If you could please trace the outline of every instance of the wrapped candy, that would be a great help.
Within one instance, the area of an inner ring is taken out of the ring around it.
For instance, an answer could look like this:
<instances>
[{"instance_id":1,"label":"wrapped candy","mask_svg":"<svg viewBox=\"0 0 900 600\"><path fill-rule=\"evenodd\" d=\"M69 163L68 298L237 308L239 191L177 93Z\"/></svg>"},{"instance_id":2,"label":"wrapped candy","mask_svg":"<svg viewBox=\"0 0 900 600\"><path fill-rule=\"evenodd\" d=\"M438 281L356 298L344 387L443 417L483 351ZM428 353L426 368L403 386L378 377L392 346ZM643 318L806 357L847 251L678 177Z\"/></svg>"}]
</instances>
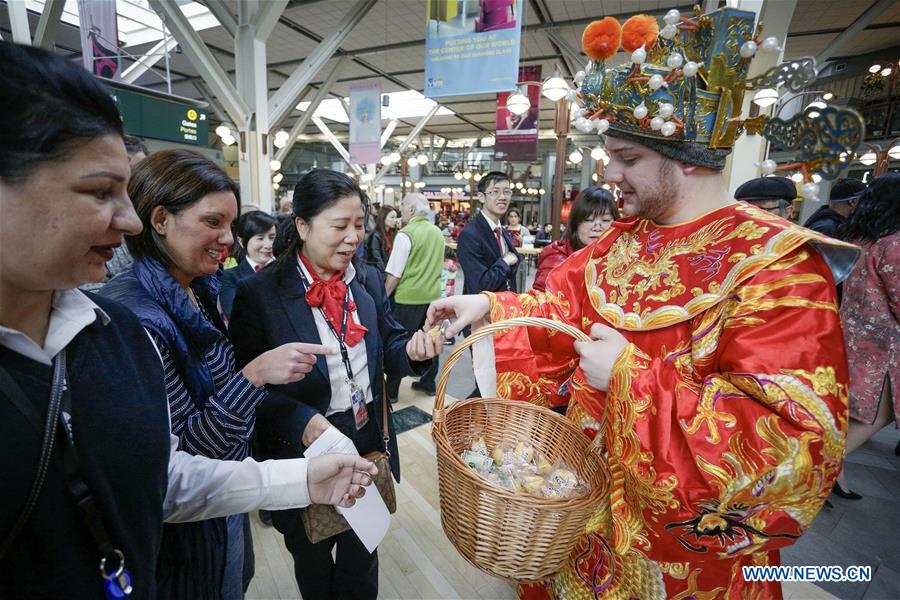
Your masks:
<instances>
[{"instance_id":1,"label":"wrapped candy","mask_svg":"<svg viewBox=\"0 0 900 600\"><path fill-rule=\"evenodd\" d=\"M589 489L586 483L581 480L572 469L559 460L552 462L529 442L525 440L519 440L514 445L510 443L502 443L490 450L482 436L472 436L467 449L462 452L460 456L469 467L493 484L516 493L528 494L536 497L566 499L581 495Z\"/></svg>"}]
</instances>

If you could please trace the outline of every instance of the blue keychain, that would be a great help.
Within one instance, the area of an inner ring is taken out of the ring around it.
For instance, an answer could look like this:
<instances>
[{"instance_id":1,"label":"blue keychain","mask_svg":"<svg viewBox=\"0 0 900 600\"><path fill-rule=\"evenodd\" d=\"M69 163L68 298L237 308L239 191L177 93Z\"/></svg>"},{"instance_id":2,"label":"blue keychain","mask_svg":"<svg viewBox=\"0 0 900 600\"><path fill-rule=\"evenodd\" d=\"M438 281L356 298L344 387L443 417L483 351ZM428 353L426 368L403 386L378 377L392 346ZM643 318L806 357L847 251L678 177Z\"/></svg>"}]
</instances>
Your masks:
<instances>
[{"instance_id":1,"label":"blue keychain","mask_svg":"<svg viewBox=\"0 0 900 600\"><path fill-rule=\"evenodd\" d=\"M131 574L125 568L124 555L117 549L114 550L119 560L119 566L114 573L110 574L106 572L106 557L102 558L100 564L100 569L101 575L104 580L104 590L106 599L119 599L129 597L133 590Z\"/></svg>"}]
</instances>

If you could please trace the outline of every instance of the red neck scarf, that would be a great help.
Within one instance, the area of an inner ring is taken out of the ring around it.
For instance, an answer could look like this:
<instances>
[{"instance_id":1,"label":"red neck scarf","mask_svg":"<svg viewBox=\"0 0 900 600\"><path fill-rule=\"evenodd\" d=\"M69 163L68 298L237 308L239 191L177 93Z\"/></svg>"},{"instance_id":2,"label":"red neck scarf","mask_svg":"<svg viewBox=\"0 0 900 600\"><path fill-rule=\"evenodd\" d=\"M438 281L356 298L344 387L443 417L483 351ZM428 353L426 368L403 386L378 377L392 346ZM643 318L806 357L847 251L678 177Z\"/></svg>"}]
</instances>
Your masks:
<instances>
[{"instance_id":1,"label":"red neck scarf","mask_svg":"<svg viewBox=\"0 0 900 600\"><path fill-rule=\"evenodd\" d=\"M345 271L340 271L327 280L320 278L306 257L301 254L299 256L312 280L305 297L308 305L313 308L320 307L334 331L340 333L343 317L344 301L348 293L347 286L343 279ZM348 347L352 347L362 340L368 329L358 323L352 318L352 314L358 309L352 300L348 300L348 311L344 341Z\"/></svg>"}]
</instances>

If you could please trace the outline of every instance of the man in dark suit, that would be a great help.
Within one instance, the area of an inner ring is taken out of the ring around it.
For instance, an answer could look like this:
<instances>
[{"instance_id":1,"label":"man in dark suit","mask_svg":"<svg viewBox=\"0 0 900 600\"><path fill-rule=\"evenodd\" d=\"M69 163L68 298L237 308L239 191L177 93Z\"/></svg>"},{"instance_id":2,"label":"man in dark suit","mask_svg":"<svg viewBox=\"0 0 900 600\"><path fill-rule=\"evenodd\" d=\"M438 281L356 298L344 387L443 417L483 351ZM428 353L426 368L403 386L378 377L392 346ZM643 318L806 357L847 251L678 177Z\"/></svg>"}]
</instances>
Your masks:
<instances>
[{"instance_id":1,"label":"man in dark suit","mask_svg":"<svg viewBox=\"0 0 900 600\"><path fill-rule=\"evenodd\" d=\"M828 205L821 207L809 217L803 226L831 237L837 237L840 227L854 211L862 194L866 189L866 184L860 180L851 178L844 178L837 181L832 185Z\"/></svg>"},{"instance_id":2,"label":"man in dark suit","mask_svg":"<svg viewBox=\"0 0 900 600\"><path fill-rule=\"evenodd\" d=\"M506 174L494 171L487 174L479 181L477 197L483 202L482 210L462 231L459 236L457 256L464 275L464 294L475 294L485 291L516 291L516 274L520 257L513 246L511 235L501 226L501 220L508 210L512 196L512 189L509 178Z\"/></svg>"}]
</instances>

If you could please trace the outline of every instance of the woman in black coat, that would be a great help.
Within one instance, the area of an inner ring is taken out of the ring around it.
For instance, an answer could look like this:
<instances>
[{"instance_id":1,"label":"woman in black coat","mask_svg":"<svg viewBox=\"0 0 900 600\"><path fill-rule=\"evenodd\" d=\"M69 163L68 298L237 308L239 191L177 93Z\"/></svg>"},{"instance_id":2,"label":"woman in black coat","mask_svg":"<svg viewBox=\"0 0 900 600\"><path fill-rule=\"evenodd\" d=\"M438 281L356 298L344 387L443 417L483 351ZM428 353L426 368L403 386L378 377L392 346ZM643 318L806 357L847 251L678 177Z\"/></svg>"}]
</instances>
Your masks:
<instances>
[{"instance_id":1,"label":"woman in black coat","mask_svg":"<svg viewBox=\"0 0 900 600\"><path fill-rule=\"evenodd\" d=\"M306 341L335 346L339 352L318 358L316 366L303 381L284 385L269 386L269 396L257 409L257 438L262 459L298 456L332 424L351 440L360 454L384 449L382 435L384 374L413 375L425 370L429 360L440 352L442 344L419 330L410 340L404 328L393 319L380 277L374 269L352 262L364 232L363 193L355 181L343 174L328 170L313 170L298 181L292 201L297 237L286 252L279 256L274 266L238 283L230 327L238 365L284 343ZM296 578L304 598L376 598L378 585L377 552L370 555L352 530L313 545L305 534L298 509L273 513L273 523L284 536L287 547L294 557ZM394 476L399 482L399 460L393 426L389 421L391 465ZM337 545L337 561L332 558L333 546Z\"/></svg>"},{"instance_id":2,"label":"woman in black coat","mask_svg":"<svg viewBox=\"0 0 900 600\"><path fill-rule=\"evenodd\" d=\"M251 211L241 216L238 223L237 247L235 256L239 262L236 266L223 272L220 278L220 286L218 302L221 314L226 323L230 318L237 283L259 271L274 260L273 247L276 236L276 219L262 211Z\"/></svg>"},{"instance_id":3,"label":"woman in black coat","mask_svg":"<svg viewBox=\"0 0 900 600\"><path fill-rule=\"evenodd\" d=\"M376 225L366 240L366 250L367 264L379 271L383 281L386 277L385 270L392 248L394 236L401 223L396 207L382 206L379 211L376 221Z\"/></svg>"}]
</instances>

